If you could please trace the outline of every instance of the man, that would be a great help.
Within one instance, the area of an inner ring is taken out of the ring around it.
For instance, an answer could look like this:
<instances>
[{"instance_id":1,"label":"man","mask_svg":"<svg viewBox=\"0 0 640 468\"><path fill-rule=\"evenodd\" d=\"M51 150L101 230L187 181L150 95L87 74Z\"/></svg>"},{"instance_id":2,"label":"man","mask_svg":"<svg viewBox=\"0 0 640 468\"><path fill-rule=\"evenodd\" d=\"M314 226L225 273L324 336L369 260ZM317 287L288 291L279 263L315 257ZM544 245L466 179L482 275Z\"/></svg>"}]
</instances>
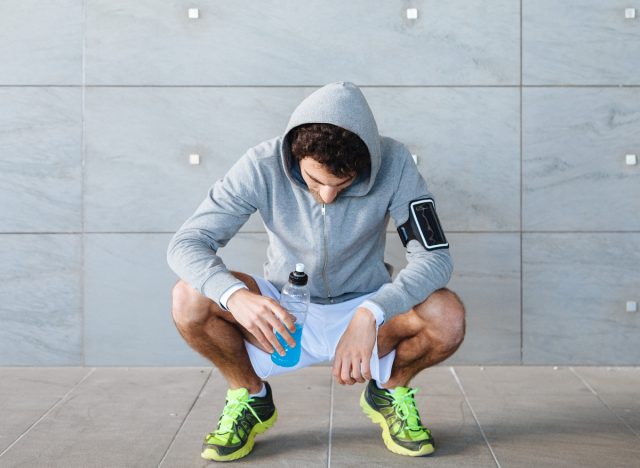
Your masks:
<instances>
[{"instance_id":1,"label":"man","mask_svg":"<svg viewBox=\"0 0 640 468\"><path fill-rule=\"evenodd\" d=\"M293 112L284 134L251 148L210 190L207 197L171 240L167 254L169 264L181 279L173 289L173 315L178 330L191 347L213 362L229 383L226 404L215 431L205 436L202 458L224 461L245 457L252 449L255 435L268 429L278 418L267 377L333 358L333 375L338 383L350 385L369 381L359 401L364 412L382 427L384 444L393 452L411 456L429 455L435 448L430 432L421 422L409 382L418 372L451 356L464 337L464 307L456 295L445 287L453 270L447 243L436 216L434 202L407 149L397 141L379 135L374 117L360 89L350 82L337 82L324 86L306 98ZM270 241L262 278L228 270L216 252L230 240L255 210L260 212ZM293 317L278 304L279 293L297 262L305 263L312 299L301 342L296 344L289 332L294 330ZM392 280L384 260L385 231L391 215L407 248L408 265ZM301 361L293 368L283 368L272 363L270 353L284 351L273 331L279 332L289 346L301 345Z\"/></svg>"}]
</instances>

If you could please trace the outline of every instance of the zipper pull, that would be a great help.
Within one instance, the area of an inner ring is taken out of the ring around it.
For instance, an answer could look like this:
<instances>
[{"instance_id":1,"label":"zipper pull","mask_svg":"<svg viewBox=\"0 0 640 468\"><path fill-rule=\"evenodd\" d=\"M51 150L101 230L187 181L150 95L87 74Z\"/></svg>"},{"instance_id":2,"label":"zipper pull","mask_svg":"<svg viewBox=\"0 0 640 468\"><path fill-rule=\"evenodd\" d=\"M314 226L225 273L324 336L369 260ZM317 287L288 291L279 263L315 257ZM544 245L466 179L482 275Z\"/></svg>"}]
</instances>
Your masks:
<instances>
[{"instance_id":1,"label":"zipper pull","mask_svg":"<svg viewBox=\"0 0 640 468\"><path fill-rule=\"evenodd\" d=\"M322 207L322 214L324 217L326 213L325 208L326 205L323 202Z\"/></svg>"}]
</instances>

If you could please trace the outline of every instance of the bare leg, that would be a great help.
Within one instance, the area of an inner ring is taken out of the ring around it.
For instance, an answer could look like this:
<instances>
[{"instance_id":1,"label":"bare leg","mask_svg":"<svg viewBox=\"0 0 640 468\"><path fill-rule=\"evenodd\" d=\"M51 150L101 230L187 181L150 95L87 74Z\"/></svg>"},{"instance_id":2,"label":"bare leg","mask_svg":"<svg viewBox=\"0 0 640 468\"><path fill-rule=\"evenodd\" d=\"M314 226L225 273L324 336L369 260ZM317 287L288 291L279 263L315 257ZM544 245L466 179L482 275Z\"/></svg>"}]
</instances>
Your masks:
<instances>
[{"instance_id":1,"label":"bare leg","mask_svg":"<svg viewBox=\"0 0 640 468\"><path fill-rule=\"evenodd\" d=\"M251 394L261 391L262 382L253 369L244 343L245 339L262 349L262 347L249 332L236 322L231 313L222 309L213 301L199 293L181 279L173 288L172 316L178 330L187 343L195 350L208 359L218 368L229 384L230 389L247 388ZM234 275L245 283L251 291L260 294L259 288L251 276L241 273L233 272Z\"/></svg>"},{"instance_id":2,"label":"bare leg","mask_svg":"<svg viewBox=\"0 0 640 468\"><path fill-rule=\"evenodd\" d=\"M394 317L380 327L378 335L378 345L379 355L384 356L396 348L396 353L390 379L383 386L389 388L399 386L407 386L411 379L422 370L443 361L454 353L463 341L465 330L465 311L464 306L456 294L447 289L440 289L435 292L424 301L407 312Z\"/></svg>"}]
</instances>

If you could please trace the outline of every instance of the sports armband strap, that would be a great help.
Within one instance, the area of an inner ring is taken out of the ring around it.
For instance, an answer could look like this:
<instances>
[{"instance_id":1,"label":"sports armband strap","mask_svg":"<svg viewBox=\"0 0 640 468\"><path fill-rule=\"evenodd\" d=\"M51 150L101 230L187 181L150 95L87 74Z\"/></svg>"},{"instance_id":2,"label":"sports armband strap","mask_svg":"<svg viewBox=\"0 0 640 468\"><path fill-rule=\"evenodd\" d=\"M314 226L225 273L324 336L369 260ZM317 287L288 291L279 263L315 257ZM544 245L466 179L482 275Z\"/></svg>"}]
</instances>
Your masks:
<instances>
[{"instance_id":1,"label":"sports armband strap","mask_svg":"<svg viewBox=\"0 0 640 468\"><path fill-rule=\"evenodd\" d=\"M426 198L413 201L409 203L409 219L402 225L397 228L399 234L402 242L405 247L409 241L413 239L418 240L428 251L441 249L450 247L449 246L439 221L435 208L435 204L432 198Z\"/></svg>"}]
</instances>

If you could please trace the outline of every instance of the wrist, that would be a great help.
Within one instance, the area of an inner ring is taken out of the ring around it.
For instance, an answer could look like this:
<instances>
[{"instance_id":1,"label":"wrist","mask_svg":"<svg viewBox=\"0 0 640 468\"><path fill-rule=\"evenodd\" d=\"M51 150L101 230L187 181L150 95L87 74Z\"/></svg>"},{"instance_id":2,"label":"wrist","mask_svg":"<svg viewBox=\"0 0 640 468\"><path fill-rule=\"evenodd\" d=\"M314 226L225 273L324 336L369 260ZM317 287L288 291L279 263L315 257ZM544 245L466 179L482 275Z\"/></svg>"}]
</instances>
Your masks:
<instances>
[{"instance_id":1,"label":"wrist","mask_svg":"<svg viewBox=\"0 0 640 468\"><path fill-rule=\"evenodd\" d=\"M358 316L359 319L364 320L371 323L371 324L375 324L376 322L376 318L373 312L370 310L364 307L359 307L356 311L355 315Z\"/></svg>"},{"instance_id":2,"label":"wrist","mask_svg":"<svg viewBox=\"0 0 640 468\"><path fill-rule=\"evenodd\" d=\"M240 289L247 289L247 286L242 282L238 282L226 289L220 297L218 302L222 309L228 312L227 302L233 293Z\"/></svg>"},{"instance_id":3,"label":"wrist","mask_svg":"<svg viewBox=\"0 0 640 468\"><path fill-rule=\"evenodd\" d=\"M376 324L377 327L381 326L384 322L384 318L385 316L384 312L378 304L370 300L366 300L359 306L368 310L372 313L375 318Z\"/></svg>"},{"instance_id":4,"label":"wrist","mask_svg":"<svg viewBox=\"0 0 640 468\"><path fill-rule=\"evenodd\" d=\"M243 295L250 294L250 291L246 288L242 288L233 292L226 301L227 309L230 310L234 308L234 305L237 300L241 299Z\"/></svg>"}]
</instances>

